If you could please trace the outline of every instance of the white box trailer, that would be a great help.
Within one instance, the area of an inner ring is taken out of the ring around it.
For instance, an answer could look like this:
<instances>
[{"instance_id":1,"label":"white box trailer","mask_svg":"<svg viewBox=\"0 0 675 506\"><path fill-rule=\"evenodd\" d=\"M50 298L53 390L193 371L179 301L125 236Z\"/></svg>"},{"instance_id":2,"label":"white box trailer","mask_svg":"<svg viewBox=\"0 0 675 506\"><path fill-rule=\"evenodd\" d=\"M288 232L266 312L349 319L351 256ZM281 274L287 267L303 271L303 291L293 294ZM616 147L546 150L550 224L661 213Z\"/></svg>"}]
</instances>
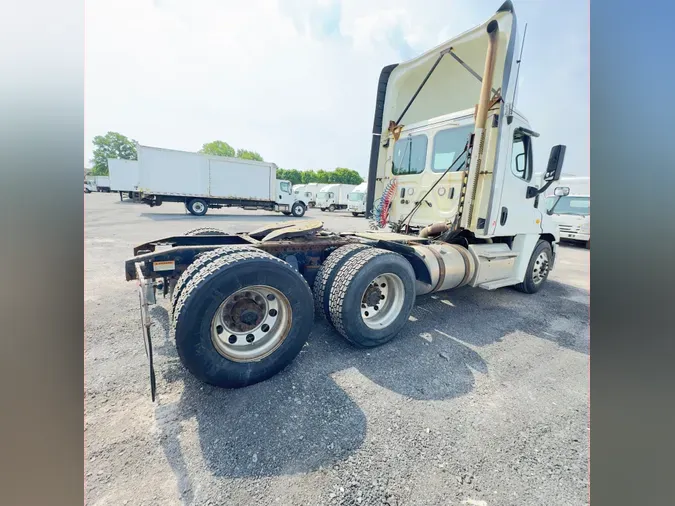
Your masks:
<instances>
[{"instance_id":1,"label":"white box trailer","mask_svg":"<svg viewBox=\"0 0 675 506\"><path fill-rule=\"evenodd\" d=\"M121 200L125 192L131 199L139 193L139 166L138 161L134 160L116 159L108 159L108 164L110 184L110 191L119 192Z\"/></svg>"},{"instance_id":2,"label":"white box trailer","mask_svg":"<svg viewBox=\"0 0 675 506\"><path fill-rule=\"evenodd\" d=\"M246 209L263 209L281 212L288 215L303 216L308 204L303 200L294 198L290 181L277 180L276 175L277 166L273 163L218 156L203 155L198 153L137 145L139 169L139 188L141 201L151 206L158 206L165 202L183 202L190 213L197 216L205 215L208 208L239 207Z\"/></svg>"},{"instance_id":3,"label":"white box trailer","mask_svg":"<svg viewBox=\"0 0 675 506\"><path fill-rule=\"evenodd\" d=\"M94 179L96 187L98 192L110 192L110 180L109 176L95 176L95 179Z\"/></svg>"},{"instance_id":4,"label":"white box trailer","mask_svg":"<svg viewBox=\"0 0 675 506\"><path fill-rule=\"evenodd\" d=\"M330 184L322 187L318 193L316 199L316 205L323 211L333 211L347 208L348 198L347 200L348 195L357 185L339 184Z\"/></svg>"},{"instance_id":5,"label":"white box trailer","mask_svg":"<svg viewBox=\"0 0 675 506\"><path fill-rule=\"evenodd\" d=\"M360 184L354 188L355 189L348 194L348 201L347 210L351 212L355 217L361 214L365 215L366 209L367 181L365 181Z\"/></svg>"}]
</instances>

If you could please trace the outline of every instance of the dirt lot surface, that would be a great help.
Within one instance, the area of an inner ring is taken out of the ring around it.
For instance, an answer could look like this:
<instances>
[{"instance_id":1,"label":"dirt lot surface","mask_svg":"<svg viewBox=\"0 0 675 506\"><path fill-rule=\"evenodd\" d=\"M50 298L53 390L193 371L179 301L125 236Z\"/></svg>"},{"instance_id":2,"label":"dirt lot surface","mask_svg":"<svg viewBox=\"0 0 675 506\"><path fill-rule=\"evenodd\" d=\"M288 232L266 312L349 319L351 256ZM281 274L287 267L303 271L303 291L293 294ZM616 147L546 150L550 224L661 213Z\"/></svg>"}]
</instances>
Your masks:
<instances>
[{"instance_id":1,"label":"dirt lot surface","mask_svg":"<svg viewBox=\"0 0 675 506\"><path fill-rule=\"evenodd\" d=\"M168 323L168 298L152 308L159 399L153 404L150 399L147 363L142 341L136 284L124 280L123 265L134 245L201 226L214 226L229 232L250 230L265 223L287 219L279 214L238 210L212 210L201 219L184 214L183 205L169 204L156 208L120 201L116 194L85 194L85 416L86 502L90 505L339 505L587 505L589 446L589 252L575 245L563 245L547 286L534 296L506 288L492 292L468 288L418 298L409 323L393 342L369 351L352 348L329 324L318 318L307 344L292 365L272 379L248 388L231 391L206 386L187 373L178 360ZM325 218L326 228L342 231L367 228L366 221L346 213L311 211L305 216Z\"/></svg>"}]
</instances>

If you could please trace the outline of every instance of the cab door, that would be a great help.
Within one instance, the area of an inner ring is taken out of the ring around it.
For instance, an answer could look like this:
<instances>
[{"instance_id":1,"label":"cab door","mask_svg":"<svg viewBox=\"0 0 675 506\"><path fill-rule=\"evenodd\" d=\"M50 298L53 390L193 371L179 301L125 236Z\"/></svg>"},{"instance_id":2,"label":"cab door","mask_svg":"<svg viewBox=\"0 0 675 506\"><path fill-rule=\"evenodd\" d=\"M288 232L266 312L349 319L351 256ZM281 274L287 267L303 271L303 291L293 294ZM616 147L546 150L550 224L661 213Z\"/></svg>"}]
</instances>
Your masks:
<instances>
[{"instance_id":1,"label":"cab door","mask_svg":"<svg viewBox=\"0 0 675 506\"><path fill-rule=\"evenodd\" d=\"M503 170L503 177L500 194L498 198L499 205L494 210L490 217L491 221L488 225L489 235L505 236L520 234L541 233L541 213L536 206L537 198L527 198L527 187L536 185L533 163L533 146L534 134L516 117L505 133L509 136L509 144L504 162L499 164L499 170Z\"/></svg>"}]
</instances>

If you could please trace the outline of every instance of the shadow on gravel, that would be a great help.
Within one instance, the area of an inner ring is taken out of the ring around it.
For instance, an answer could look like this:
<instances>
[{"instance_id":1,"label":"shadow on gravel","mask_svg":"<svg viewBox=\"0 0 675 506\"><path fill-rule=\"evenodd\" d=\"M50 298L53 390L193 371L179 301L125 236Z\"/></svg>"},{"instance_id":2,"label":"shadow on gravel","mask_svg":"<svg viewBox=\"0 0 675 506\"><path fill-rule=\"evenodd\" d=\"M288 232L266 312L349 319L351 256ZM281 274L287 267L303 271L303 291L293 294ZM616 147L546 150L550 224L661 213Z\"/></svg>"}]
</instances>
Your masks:
<instances>
[{"instance_id":1,"label":"shadow on gravel","mask_svg":"<svg viewBox=\"0 0 675 506\"><path fill-rule=\"evenodd\" d=\"M243 477L284 475L312 471L345 459L363 444L366 432L366 417L361 409L331 377L332 373L353 367L380 387L417 400L444 400L467 394L475 385L474 372L487 373L488 366L475 349L499 341L511 333L522 332L555 342L563 347L588 354L588 306L584 301L589 292L551 281L537 295L525 295L508 288L491 292L471 288L419 298L413 312L414 318L394 341L378 348L367 350L355 349L339 336L325 320L318 318L307 345L289 367L268 381L242 389L226 390L203 384L190 375L180 364L170 332L167 310L159 305L152 308L155 324L155 352L158 377L158 404L156 416L165 453L188 500L193 489L179 440L181 421L195 418L204 462L215 476ZM185 386L179 400L171 404L162 404L162 392L167 382L181 382Z\"/></svg>"}]
</instances>

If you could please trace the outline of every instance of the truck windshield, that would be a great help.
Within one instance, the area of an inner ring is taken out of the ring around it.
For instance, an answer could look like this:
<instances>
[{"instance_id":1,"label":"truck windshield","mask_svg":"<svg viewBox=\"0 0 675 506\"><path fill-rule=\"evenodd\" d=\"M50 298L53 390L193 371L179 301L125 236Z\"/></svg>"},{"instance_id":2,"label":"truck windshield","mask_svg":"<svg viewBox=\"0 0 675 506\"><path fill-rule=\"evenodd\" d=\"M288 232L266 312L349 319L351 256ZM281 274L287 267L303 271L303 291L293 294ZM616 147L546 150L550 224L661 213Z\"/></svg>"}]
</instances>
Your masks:
<instances>
[{"instance_id":1,"label":"truck windshield","mask_svg":"<svg viewBox=\"0 0 675 506\"><path fill-rule=\"evenodd\" d=\"M590 215L590 197L585 197L563 196L556 202L554 201L546 206L553 204L552 213L556 214L575 215L581 215L583 216Z\"/></svg>"},{"instance_id":2,"label":"truck windshield","mask_svg":"<svg viewBox=\"0 0 675 506\"><path fill-rule=\"evenodd\" d=\"M348 200L357 202L363 200L365 194L363 193L350 193L348 196Z\"/></svg>"}]
</instances>

